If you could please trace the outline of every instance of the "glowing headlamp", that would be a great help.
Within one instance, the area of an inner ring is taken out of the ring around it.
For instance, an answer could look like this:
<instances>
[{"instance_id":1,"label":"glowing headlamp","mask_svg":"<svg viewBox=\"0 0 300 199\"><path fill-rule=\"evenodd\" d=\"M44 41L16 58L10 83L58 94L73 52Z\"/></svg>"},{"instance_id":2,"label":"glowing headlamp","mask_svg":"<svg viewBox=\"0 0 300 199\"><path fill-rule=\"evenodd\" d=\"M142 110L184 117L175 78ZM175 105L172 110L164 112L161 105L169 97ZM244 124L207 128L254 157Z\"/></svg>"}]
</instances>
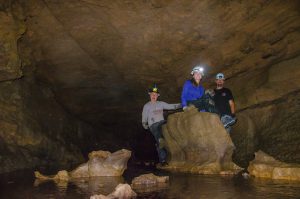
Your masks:
<instances>
[{"instance_id":1,"label":"glowing headlamp","mask_svg":"<svg viewBox=\"0 0 300 199\"><path fill-rule=\"evenodd\" d=\"M192 76L195 72L197 73L201 73L201 75L204 75L204 68L201 66L198 66L194 67L191 73Z\"/></svg>"}]
</instances>

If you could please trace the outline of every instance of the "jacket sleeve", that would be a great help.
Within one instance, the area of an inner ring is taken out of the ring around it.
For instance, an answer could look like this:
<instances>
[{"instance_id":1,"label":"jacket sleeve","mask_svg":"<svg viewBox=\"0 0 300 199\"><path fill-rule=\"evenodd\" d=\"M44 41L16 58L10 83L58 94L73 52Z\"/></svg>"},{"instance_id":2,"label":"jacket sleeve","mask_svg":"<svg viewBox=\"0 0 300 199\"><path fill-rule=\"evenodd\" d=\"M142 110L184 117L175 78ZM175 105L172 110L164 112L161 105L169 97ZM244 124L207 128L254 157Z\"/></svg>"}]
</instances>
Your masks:
<instances>
[{"instance_id":1,"label":"jacket sleeve","mask_svg":"<svg viewBox=\"0 0 300 199\"><path fill-rule=\"evenodd\" d=\"M148 122L148 111L146 105L144 105L142 113L142 123L143 123L147 124Z\"/></svg>"},{"instance_id":2,"label":"jacket sleeve","mask_svg":"<svg viewBox=\"0 0 300 199\"><path fill-rule=\"evenodd\" d=\"M165 110L174 110L182 107L181 106L180 104L169 104L165 102L162 102L163 108Z\"/></svg>"},{"instance_id":3,"label":"jacket sleeve","mask_svg":"<svg viewBox=\"0 0 300 199\"><path fill-rule=\"evenodd\" d=\"M182 106L183 107L187 106L187 102L188 88L188 82L186 81L183 87L181 98L181 102Z\"/></svg>"}]
</instances>

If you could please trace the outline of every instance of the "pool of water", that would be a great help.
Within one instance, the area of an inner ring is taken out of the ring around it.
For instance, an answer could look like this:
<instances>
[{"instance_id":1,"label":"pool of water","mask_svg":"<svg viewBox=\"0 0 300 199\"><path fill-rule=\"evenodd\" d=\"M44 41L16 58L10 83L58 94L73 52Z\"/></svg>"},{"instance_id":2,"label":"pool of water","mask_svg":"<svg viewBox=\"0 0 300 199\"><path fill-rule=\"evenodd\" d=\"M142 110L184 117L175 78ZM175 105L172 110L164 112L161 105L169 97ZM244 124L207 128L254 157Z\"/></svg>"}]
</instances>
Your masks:
<instances>
[{"instance_id":1,"label":"pool of water","mask_svg":"<svg viewBox=\"0 0 300 199\"><path fill-rule=\"evenodd\" d=\"M157 175L166 175L170 176L170 182L165 186L154 188L149 188L143 191L147 192L138 192L138 198L165 199L197 199L201 198L210 199L251 199L255 198L260 199L287 199L300 198L300 182L289 182L266 180L261 180L252 178L246 179L240 176L227 176L227 177L169 173L157 170L150 167L132 167L125 171L123 177L98 177L74 181L67 183L56 183L52 181L44 182L35 180L32 171L27 171L5 174L0 175L0 198L15 199L57 199L61 198L74 199L87 199L94 194L102 194L106 195L112 192L119 183L130 183L134 177L151 172Z\"/></svg>"}]
</instances>

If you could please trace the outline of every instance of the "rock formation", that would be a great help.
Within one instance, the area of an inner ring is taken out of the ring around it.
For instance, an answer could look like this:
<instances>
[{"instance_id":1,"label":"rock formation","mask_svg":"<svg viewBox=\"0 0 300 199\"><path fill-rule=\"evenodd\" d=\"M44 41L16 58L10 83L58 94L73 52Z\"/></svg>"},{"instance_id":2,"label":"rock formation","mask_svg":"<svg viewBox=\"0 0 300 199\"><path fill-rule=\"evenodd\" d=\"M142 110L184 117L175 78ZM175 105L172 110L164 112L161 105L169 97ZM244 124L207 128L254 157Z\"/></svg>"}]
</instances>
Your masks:
<instances>
[{"instance_id":1,"label":"rock formation","mask_svg":"<svg viewBox=\"0 0 300 199\"><path fill-rule=\"evenodd\" d=\"M131 185L134 190L138 193L141 193L158 191L162 189L166 189L168 187L169 177L170 176L157 176L151 173L149 174L144 174L134 178L132 181Z\"/></svg>"},{"instance_id":2,"label":"rock formation","mask_svg":"<svg viewBox=\"0 0 300 199\"><path fill-rule=\"evenodd\" d=\"M65 108L56 100L52 88L48 85L36 79L34 73L36 66L31 60L30 51L30 47L20 41L28 29L25 23L26 17L23 12L23 8L19 1L1 1L0 2L0 107L1 111L0 118L0 173L13 171L19 169L31 168L41 166L46 167L67 168L83 162L85 150L90 150L89 146L86 145L87 141L95 140L94 130L91 126L66 112Z\"/></svg>"},{"instance_id":3,"label":"rock formation","mask_svg":"<svg viewBox=\"0 0 300 199\"><path fill-rule=\"evenodd\" d=\"M130 185L126 184L120 184L114 189L116 190L112 193L106 196L102 195L103 194L98 195L94 195L89 198L92 199L131 199L136 197L138 195L131 189Z\"/></svg>"},{"instance_id":4,"label":"rock formation","mask_svg":"<svg viewBox=\"0 0 300 199\"><path fill-rule=\"evenodd\" d=\"M231 158L234 147L230 137L221 123L218 115L205 112L200 112L194 107L189 107L186 111L174 114L169 116L166 124L163 129L163 133L166 143L166 148L170 154L169 165L166 169L205 174L226 174L238 172L239 167L233 163Z\"/></svg>"},{"instance_id":5,"label":"rock formation","mask_svg":"<svg viewBox=\"0 0 300 199\"><path fill-rule=\"evenodd\" d=\"M65 181L71 178L97 177L98 176L121 176L127 167L127 162L131 156L131 152L125 149L124 149L111 153L108 151L94 151L89 154L89 161L79 166L71 172L64 171L60 171L54 176L45 176L36 171L35 173L35 177L42 180L60 180Z\"/></svg>"},{"instance_id":6,"label":"rock formation","mask_svg":"<svg viewBox=\"0 0 300 199\"><path fill-rule=\"evenodd\" d=\"M255 153L255 158L252 162L251 160L248 170L250 173L250 175L260 178L268 178L276 180L293 180L300 181L300 164L288 164L277 160L272 157L261 151L259 151Z\"/></svg>"},{"instance_id":7,"label":"rock formation","mask_svg":"<svg viewBox=\"0 0 300 199\"><path fill-rule=\"evenodd\" d=\"M233 160L245 168L253 157L254 151L261 149L279 160L292 163L300 163L299 146L300 117L299 108L300 18L298 0L279 1L259 0L250 1L186 0L151 0L147 1L125 0L106 1L92 0L67 0L61 1L39 0L0 0L0 105L1 109L0 122L0 172L48 165L63 168L83 161L83 153L92 150L85 143L98 144L109 149L116 149L130 142L141 129L139 112L147 99L147 87L155 82L160 87L162 100L174 103L179 101L183 82L188 78L191 68L197 64L205 64L205 78L203 82L206 88L214 86L213 77L218 72L223 72L227 78L226 85L232 89L239 114L241 118L231 134L237 148ZM101 139L95 139L97 133Z\"/></svg>"}]
</instances>

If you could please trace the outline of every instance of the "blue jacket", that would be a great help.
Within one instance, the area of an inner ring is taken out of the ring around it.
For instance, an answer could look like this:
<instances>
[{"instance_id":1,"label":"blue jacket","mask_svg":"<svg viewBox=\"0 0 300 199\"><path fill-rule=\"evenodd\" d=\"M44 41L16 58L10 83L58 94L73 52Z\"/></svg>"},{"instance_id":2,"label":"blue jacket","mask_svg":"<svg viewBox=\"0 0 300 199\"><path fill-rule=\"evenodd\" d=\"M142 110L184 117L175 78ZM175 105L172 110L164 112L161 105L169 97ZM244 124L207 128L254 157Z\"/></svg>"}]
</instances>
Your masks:
<instances>
[{"instance_id":1,"label":"blue jacket","mask_svg":"<svg viewBox=\"0 0 300 199\"><path fill-rule=\"evenodd\" d=\"M200 85L197 87L192 84L191 80L187 80L184 85L181 97L182 107L188 106L187 105L187 101L188 101L196 100L200 98L204 95L205 90L202 85Z\"/></svg>"}]
</instances>

